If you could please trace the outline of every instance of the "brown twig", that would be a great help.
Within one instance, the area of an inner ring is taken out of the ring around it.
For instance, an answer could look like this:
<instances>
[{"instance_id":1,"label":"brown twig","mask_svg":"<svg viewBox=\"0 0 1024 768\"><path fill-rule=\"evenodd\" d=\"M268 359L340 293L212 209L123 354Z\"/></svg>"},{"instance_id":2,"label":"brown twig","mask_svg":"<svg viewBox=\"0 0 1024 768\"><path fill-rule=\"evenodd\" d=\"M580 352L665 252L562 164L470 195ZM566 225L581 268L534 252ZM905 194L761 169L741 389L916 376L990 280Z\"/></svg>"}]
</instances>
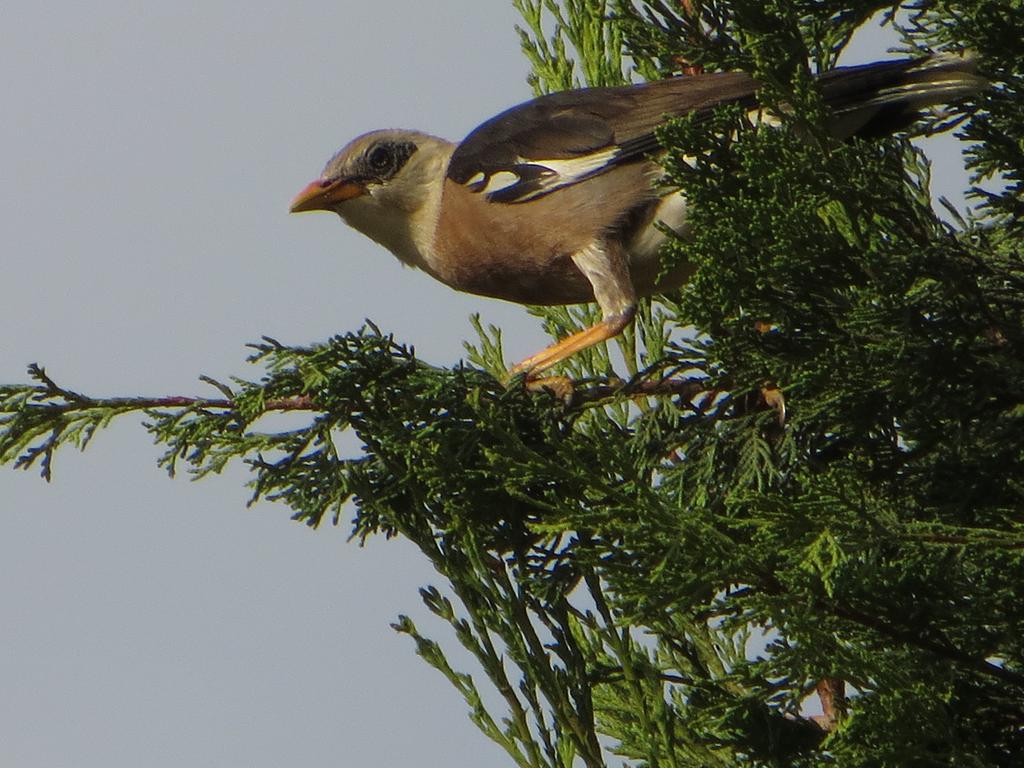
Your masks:
<instances>
[{"instance_id":1,"label":"brown twig","mask_svg":"<svg viewBox=\"0 0 1024 768\"><path fill-rule=\"evenodd\" d=\"M237 401L227 399L215 399L181 396L171 396L151 398L143 397L127 397L95 398L79 395L73 398L67 397L67 392L61 391L59 395L69 401L63 404L49 403L39 406L65 412L93 409L106 409L147 410L177 408L193 408L231 410L238 407ZM317 410L311 397L303 395L292 398L284 398L269 400L264 403L264 411L294 411ZM55 397L58 393L40 390L39 400Z\"/></svg>"},{"instance_id":2,"label":"brown twig","mask_svg":"<svg viewBox=\"0 0 1024 768\"><path fill-rule=\"evenodd\" d=\"M973 546L992 547L1000 549L1024 549L1024 541L1004 540L995 535L983 536L975 535L971 536L965 535L939 534L909 532L899 534L902 539L953 546Z\"/></svg>"},{"instance_id":3,"label":"brown twig","mask_svg":"<svg viewBox=\"0 0 1024 768\"><path fill-rule=\"evenodd\" d=\"M700 25L701 11L700 0L679 0L684 16L694 25L690 37L690 42L697 46L701 43L703 36ZM701 65L692 63L679 56L675 60L680 66L682 74L689 76L698 75L704 73Z\"/></svg>"},{"instance_id":4,"label":"brown twig","mask_svg":"<svg viewBox=\"0 0 1024 768\"><path fill-rule=\"evenodd\" d=\"M921 632L901 629L880 618L846 606L834 605L831 609L834 614L868 627L881 634L897 641L926 650L940 657L1020 687L1024 687L1024 675L1007 668L973 656L948 643L930 639Z\"/></svg>"},{"instance_id":5,"label":"brown twig","mask_svg":"<svg viewBox=\"0 0 1024 768\"><path fill-rule=\"evenodd\" d=\"M833 677L824 677L816 683L816 690L822 707L823 715L810 718L826 731L832 731L845 714L846 706L845 683L842 679Z\"/></svg>"},{"instance_id":6,"label":"brown twig","mask_svg":"<svg viewBox=\"0 0 1024 768\"><path fill-rule=\"evenodd\" d=\"M687 399L691 399L707 391L708 383L706 379L679 378L669 378L657 380L645 380L632 383L617 383L611 382L595 384L576 391L577 402L586 402L603 399L617 395L638 396L680 396Z\"/></svg>"},{"instance_id":7,"label":"brown twig","mask_svg":"<svg viewBox=\"0 0 1024 768\"><path fill-rule=\"evenodd\" d=\"M824 612L870 629L882 636L909 646L930 652L934 655L1019 687L1024 687L1024 674L975 656L964 651L947 641L941 642L929 636L926 628L912 630L900 628L888 620L851 607L833 602L817 601L816 608ZM759 588L770 594L782 596L786 590L773 575L765 574Z\"/></svg>"},{"instance_id":8,"label":"brown twig","mask_svg":"<svg viewBox=\"0 0 1024 768\"><path fill-rule=\"evenodd\" d=\"M100 398L87 396L58 385L38 363L28 365L28 374L41 384L35 390L30 400L40 408L46 408L63 413L92 409L147 410L173 408L193 408L231 410L237 408L238 404L228 387L207 376L199 377L205 382L214 386L227 397L217 399L182 396L148 397L122 397ZM264 403L264 411L314 410L313 399L306 395L300 395L292 398L282 398L269 400ZM46 402L61 398L64 403Z\"/></svg>"}]
</instances>

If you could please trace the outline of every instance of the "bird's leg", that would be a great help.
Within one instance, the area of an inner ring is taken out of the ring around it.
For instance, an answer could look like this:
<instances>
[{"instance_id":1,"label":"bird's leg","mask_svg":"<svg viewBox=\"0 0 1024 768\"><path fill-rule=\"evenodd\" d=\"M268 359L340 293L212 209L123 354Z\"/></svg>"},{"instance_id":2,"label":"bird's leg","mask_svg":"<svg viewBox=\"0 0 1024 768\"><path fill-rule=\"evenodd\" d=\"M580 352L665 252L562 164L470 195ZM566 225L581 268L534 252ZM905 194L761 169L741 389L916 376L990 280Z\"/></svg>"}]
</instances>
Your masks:
<instances>
[{"instance_id":1,"label":"bird's leg","mask_svg":"<svg viewBox=\"0 0 1024 768\"><path fill-rule=\"evenodd\" d=\"M573 261L588 279L593 287L596 300L603 312L603 319L596 324L559 341L536 354L522 361L512 368L511 374L524 373L531 378L581 350L612 338L621 333L634 318L636 310L636 297L622 248L616 243L598 243L572 255Z\"/></svg>"},{"instance_id":2,"label":"bird's leg","mask_svg":"<svg viewBox=\"0 0 1024 768\"><path fill-rule=\"evenodd\" d=\"M561 361L584 349L617 336L628 326L635 314L635 307L631 307L626 311L606 316L597 324L563 339L515 365L511 370L512 374L525 372L531 376L540 373Z\"/></svg>"}]
</instances>

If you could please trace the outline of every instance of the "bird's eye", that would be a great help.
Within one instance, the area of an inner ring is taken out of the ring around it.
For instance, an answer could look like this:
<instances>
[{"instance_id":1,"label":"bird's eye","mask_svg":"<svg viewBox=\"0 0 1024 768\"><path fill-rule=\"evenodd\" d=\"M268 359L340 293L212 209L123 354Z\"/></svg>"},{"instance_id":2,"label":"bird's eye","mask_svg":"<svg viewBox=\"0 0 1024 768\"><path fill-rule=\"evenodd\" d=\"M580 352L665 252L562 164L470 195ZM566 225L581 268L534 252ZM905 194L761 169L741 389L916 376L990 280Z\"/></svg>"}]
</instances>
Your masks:
<instances>
[{"instance_id":1,"label":"bird's eye","mask_svg":"<svg viewBox=\"0 0 1024 768\"><path fill-rule=\"evenodd\" d=\"M394 161L394 156L390 147L386 145L378 145L371 150L367 157L367 161L371 169L378 174L384 174L390 169Z\"/></svg>"},{"instance_id":2,"label":"bird's eye","mask_svg":"<svg viewBox=\"0 0 1024 768\"><path fill-rule=\"evenodd\" d=\"M382 183L391 179L399 172L415 151L417 147L415 143L407 141L379 140L364 151L359 160L359 170L369 179Z\"/></svg>"}]
</instances>

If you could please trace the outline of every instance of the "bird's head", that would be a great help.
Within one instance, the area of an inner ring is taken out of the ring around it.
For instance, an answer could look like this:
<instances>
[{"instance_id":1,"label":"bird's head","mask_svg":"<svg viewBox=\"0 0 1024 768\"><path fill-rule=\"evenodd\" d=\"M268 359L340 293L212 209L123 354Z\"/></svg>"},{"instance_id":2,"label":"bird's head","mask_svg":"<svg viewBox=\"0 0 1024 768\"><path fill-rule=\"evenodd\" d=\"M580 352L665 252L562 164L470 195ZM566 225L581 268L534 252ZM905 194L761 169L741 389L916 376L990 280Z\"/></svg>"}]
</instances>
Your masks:
<instances>
[{"instance_id":1,"label":"bird's head","mask_svg":"<svg viewBox=\"0 0 1024 768\"><path fill-rule=\"evenodd\" d=\"M380 130L365 134L351 141L329 160L319 178L307 185L291 202L290 212L333 211L351 226L383 245L406 263L421 266L435 222L448 161L454 149L451 143L427 134L406 130Z\"/></svg>"}]
</instances>

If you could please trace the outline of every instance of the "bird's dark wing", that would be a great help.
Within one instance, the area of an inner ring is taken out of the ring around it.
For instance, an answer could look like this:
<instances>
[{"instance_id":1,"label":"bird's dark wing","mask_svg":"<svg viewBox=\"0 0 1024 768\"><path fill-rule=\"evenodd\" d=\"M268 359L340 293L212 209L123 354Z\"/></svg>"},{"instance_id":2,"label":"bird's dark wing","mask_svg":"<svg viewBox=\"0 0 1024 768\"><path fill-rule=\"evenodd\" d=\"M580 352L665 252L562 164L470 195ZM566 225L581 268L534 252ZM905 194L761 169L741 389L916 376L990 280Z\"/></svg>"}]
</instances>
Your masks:
<instances>
[{"instance_id":1,"label":"bird's dark wing","mask_svg":"<svg viewBox=\"0 0 1024 768\"><path fill-rule=\"evenodd\" d=\"M921 110L932 106L954 102L974 95L988 87L988 82L975 73L976 63L971 54L961 55L946 53L922 58L885 61L856 66L839 68L823 73L817 79L824 102L832 109L833 119L830 129L837 138L848 138L851 134L866 138L884 136L907 128L921 116Z\"/></svg>"},{"instance_id":2,"label":"bird's dark wing","mask_svg":"<svg viewBox=\"0 0 1024 768\"><path fill-rule=\"evenodd\" d=\"M757 107L757 82L743 72L691 76L622 87L573 90L547 95L512 108L479 126L457 147L450 162L447 177L496 203L522 203L592 177L623 163L640 161L660 151L653 132L666 118L693 113L699 118L722 104L740 104L752 110ZM835 69L816 78L823 99L834 115L828 129L838 138L885 135L913 123L921 108L967 97L986 87L986 81L975 74L972 57L942 54L929 57L879 62Z\"/></svg>"},{"instance_id":3,"label":"bird's dark wing","mask_svg":"<svg viewBox=\"0 0 1024 768\"><path fill-rule=\"evenodd\" d=\"M543 96L512 108L477 127L455 150L448 168L448 178L499 203L523 203L601 173L622 163L639 161L660 150L653 131L668 118L693 112L704 113L725 103L755 104L756 81L744 73L715 73L614 88L594 88L566 91Z\"/></svg>"}]
</instances>

